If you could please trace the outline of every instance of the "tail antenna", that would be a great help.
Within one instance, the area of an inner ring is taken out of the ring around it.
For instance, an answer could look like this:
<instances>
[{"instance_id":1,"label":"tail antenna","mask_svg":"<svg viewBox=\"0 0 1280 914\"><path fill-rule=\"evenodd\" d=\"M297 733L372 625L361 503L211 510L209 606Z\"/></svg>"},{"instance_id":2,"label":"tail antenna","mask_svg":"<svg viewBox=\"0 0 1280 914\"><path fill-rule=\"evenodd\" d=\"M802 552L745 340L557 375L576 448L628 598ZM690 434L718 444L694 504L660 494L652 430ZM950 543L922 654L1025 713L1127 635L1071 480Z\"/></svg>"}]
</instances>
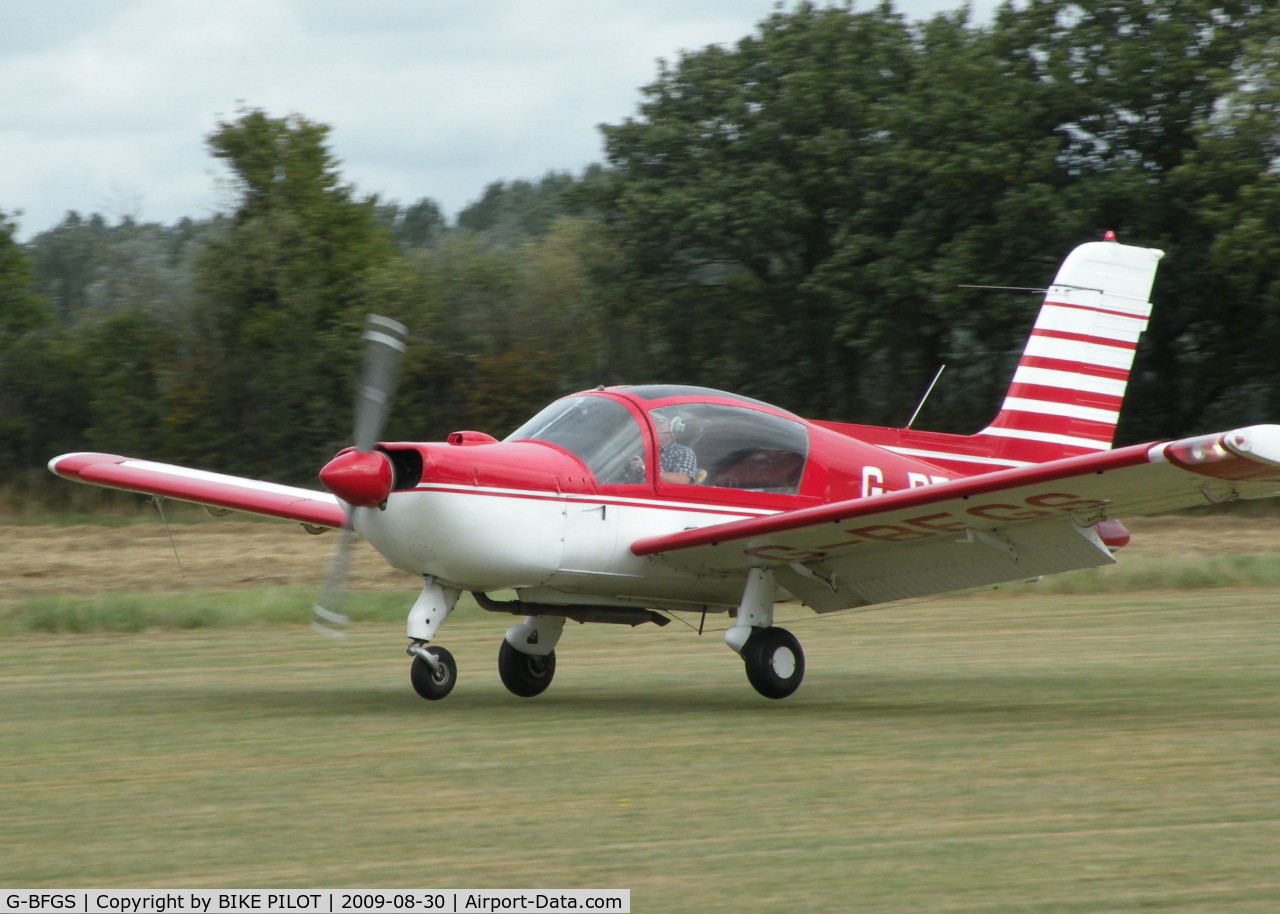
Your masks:
<instances>
[{"instance_id":1,"label":"tail antenna","mask_svg":"<svg viewBox=\"0 0 1280 914\"><path fill-rule=\"evenodd\" d=\"M944 362L938 369L916 408L911 417L904 427L906 429L910 429L918 416L937 383L946 366Z\"/></svg>"}]
</instances>

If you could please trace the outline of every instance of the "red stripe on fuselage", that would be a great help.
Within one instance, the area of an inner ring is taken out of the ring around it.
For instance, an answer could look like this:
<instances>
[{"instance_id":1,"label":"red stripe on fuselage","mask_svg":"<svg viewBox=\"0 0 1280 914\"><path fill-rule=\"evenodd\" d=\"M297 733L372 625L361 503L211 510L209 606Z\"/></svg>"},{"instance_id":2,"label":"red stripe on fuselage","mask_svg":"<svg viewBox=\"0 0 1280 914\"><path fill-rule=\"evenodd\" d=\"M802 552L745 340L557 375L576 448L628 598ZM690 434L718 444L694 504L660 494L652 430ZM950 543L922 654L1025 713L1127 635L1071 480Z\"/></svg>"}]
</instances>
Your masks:
<instances>
[{"instance_id":1,"label":"red stripe on fuselage","mask_svg":"<svg viewBox=\"0 0 1280 914\"><path fill-rule=\"evenodd\" d=\"M698 504L669 501L650 501L640 498L631 499L585 496L576 493L572 496L549 491L528 491L498 490L444 485L420 484L416 489L393 492L392 495L438 492L495 498L506 498L560 502L570 501L576 503L679 511L689 513L734 515L743 518L755 518L780 513L780 509L745 510L737 505Z\"/></svg>"}]
</instances>

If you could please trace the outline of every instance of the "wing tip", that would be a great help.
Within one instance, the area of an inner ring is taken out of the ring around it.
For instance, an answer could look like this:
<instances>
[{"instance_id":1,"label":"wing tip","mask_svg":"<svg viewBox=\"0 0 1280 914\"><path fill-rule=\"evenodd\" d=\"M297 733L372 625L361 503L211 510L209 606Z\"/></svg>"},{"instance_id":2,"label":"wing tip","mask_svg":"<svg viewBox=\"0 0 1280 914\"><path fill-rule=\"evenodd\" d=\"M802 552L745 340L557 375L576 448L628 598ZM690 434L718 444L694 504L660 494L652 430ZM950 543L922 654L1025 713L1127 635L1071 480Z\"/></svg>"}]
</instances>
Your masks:
<instances>
[{"instance_id":1,"label":"wing tip","mask_svg":"<svg viewBox=\"0 0 1280 914\"><path fill-rule=\"evenodd\" d=\"M117 463L127 459L116 455L98 452L71 452L54 457L49 460L47 466L51 473L66 479L79 481L81 473L84 469L92 465L104 462L112 462Z\"/></svg>"}]
</instances>

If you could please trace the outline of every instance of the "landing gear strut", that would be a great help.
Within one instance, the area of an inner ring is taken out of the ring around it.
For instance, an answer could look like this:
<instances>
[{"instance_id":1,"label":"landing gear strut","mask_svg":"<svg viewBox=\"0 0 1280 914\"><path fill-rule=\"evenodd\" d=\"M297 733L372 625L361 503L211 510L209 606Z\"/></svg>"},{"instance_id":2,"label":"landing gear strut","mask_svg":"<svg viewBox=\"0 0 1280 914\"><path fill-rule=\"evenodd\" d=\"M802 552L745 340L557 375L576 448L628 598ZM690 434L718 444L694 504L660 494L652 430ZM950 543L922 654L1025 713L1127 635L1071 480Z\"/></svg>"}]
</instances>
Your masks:
<instances>
[{"instance_id":1,"label":"landing gear strut","mask_svg":"<svg viewBox=\"0 0 1280 914\"><path fill-rule=\"evenodd\" d=\"M434 701L445 698L453 689L457 679L457 666L450 652L439 646L426 646L453 609L460 591L440 585L434 578L427 576L421 593L410 612L407 623L407 631L410 641L406 653L414 657L410 671L411 684L418 695L427 700Z\"/></svg>"},{"instance_id":2,"label":"landing gear strut","mask_svg":"<svg viewBox=\"0 0 1280 914\"><path fill-rule=\"evenodd\" d=\"M724 633L725 642L742 657L749 683L764 697L778 699L791 695L799 688L805 671L804 655L797 639L788 631L773 626L773 610L774 588L772 571L764 568L753 568L749 573L741 604L738 609L736 624Z\"/></svg>"}]
</instances>

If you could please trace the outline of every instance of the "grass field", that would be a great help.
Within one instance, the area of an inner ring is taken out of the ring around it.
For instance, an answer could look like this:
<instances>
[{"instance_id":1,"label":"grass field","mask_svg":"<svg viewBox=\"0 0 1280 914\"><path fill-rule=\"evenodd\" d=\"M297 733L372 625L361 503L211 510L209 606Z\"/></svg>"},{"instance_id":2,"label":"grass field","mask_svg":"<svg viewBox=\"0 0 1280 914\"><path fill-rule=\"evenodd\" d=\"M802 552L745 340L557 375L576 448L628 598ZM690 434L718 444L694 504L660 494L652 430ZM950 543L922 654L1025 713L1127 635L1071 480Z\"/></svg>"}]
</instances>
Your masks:
<instances>
[{"instance_id":1,"label":"grass field","mask_svg":"<svg viewBox=\"0 0 1280 914\"><path fill-rule=\"evenodd\" d=\"M493 666L504 619L470 610L452 619L440 638L460 663L459 685L448 701L428 705L409 690L401 622L364 621L339 645L314 636L300 623L206 629L75 634L12 633L0 640L0 885L31 887L348 888L352 887L629 888L636 912L1098 912L1103 911L1274 912L1280 903L1280 587L967 598L829 618L789 612L809 657L806 683L793 698L773 703L755 695L717 631L701 638L676 623L662 630L571 626L560 645L557 681L543 697L521 701L502 689Z\"/></svg>"}]
</instances>

